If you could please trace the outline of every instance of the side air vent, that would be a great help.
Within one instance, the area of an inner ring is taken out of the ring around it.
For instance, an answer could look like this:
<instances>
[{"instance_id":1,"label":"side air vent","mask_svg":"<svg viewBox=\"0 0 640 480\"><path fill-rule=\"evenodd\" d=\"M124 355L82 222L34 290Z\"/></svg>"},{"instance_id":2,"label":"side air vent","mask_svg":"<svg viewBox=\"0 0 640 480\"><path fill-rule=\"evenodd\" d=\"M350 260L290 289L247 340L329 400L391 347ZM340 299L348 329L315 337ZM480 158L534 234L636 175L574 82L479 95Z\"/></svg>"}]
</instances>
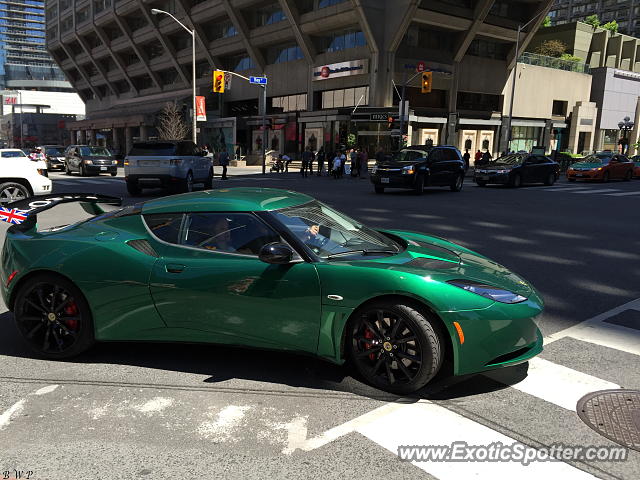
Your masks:
<instances>
[{"instance_id":1,"label":"side air vent","mask_svg":"<svg viewBox=\"0 0 640 480\"><path fill-rule=\"evenodd\" d=\"M154 249L147 240L141 239L135 240L130 240L125 243L140 252L153 257L159 257L158 253Z\"/></svg>"},{"instance_id":2,"label":"side air vent","mask_svg":"<svg viewBox=\"0 0 640 480\"><path fill-rule=\"evenodd\" d=\"M458 263L429 258L419 257L421 258L415 258L408 262L404 264L404 266L417 268L432 269L441 269L454 268L458 266Z\"/></svg>"}]
</instances>

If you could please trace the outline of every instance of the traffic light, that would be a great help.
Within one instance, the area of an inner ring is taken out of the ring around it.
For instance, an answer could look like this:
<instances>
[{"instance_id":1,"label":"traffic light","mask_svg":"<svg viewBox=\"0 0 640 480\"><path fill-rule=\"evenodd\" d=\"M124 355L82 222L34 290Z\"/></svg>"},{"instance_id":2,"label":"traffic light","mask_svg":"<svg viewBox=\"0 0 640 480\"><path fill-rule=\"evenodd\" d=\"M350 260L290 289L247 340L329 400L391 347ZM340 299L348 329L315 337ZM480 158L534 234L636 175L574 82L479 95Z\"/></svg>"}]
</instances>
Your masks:
<instances>
[{"instance_id":1,"label":"traffic light","mask_svg":"<svg viewBox=\"0 0 640 480\"><path fill-rule=\"evenodd\" d=\"M422 75L422 80L421 93L430 93L432 89L432 72L423 72Z\"/></svg>"},{"instance_id":2,"label":"traffic light","mask_svg":"<svg viewBox=\"0 0 640 480\"><path fill-rule=\"evenodd\" d=\"M225 89L225 76L224 72L220 71L214 71L213 74L213 92L216 93L224 93Z\"/></svg>"}]
</instances>

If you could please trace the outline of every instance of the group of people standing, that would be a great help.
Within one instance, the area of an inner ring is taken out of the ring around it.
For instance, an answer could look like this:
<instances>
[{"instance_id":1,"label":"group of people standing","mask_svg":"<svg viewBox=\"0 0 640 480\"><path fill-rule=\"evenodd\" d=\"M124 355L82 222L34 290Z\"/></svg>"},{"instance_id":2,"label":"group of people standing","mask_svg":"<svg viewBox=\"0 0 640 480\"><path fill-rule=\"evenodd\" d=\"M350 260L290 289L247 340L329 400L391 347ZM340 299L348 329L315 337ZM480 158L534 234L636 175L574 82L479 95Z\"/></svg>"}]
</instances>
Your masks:
<instances>
[{"instance_id":1,"label":"group of people standing","mask_svg":"<svg viewBox=\"0 0 640 480\"><path fill-rule=\"evenodd\" d=\"M329 175L336 179L342 178L344 174L347 170L352 177L357 177L364 178L368 170L368 166L369 156L366 148L338 149L334 151L326 150L322 146L317 153L313 152L310 147L307 147L301 157L302 161L301 174L304 178L314 174L313 164L316 163L316 175L321 176L324 174L325 166ZM345 168L349 164L349 169Z\"/></svg>"}]
</instances>

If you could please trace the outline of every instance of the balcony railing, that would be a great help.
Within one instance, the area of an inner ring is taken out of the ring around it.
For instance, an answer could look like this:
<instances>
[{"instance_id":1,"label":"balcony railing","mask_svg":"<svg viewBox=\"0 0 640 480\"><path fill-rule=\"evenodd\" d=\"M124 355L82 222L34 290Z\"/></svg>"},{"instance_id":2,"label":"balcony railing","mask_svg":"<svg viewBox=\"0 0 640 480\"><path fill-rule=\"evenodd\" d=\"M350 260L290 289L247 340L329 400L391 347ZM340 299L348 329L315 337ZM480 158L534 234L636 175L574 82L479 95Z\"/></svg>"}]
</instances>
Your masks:
<instances>
[{"instance_id":1,"label":"balcony railing","mask_svg":"<svg viewBox=\"0 0 640 480\"><path fill-rule=\"evenodd\" d=\"M590 74L590 67L584 63L568 60L564 60L560 58L550 57L528 52L524 52L519 59L519 63L539 66L575 72L581 73Z\"/></svg>"}]
</instances>

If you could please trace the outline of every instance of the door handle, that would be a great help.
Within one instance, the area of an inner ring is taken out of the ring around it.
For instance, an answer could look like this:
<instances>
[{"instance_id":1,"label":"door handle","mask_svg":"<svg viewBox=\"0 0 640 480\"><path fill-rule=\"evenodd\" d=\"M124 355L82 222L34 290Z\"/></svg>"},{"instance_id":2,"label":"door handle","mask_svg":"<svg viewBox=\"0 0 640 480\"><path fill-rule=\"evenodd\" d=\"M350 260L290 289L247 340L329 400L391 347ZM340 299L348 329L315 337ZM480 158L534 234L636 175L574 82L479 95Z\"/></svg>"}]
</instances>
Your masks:
<instances>
[{"instance_id":1,"label":"door handle","mask_svg":"<svg viewBox=\"0 0 640 480\"><path fill-rule=\"evenodd\" d=\"M186 265L176 264L168 264L164 266L166 267L165 268L168 273L182 273L186 267L184 266Z\"/></svg>"}]
</instances>

